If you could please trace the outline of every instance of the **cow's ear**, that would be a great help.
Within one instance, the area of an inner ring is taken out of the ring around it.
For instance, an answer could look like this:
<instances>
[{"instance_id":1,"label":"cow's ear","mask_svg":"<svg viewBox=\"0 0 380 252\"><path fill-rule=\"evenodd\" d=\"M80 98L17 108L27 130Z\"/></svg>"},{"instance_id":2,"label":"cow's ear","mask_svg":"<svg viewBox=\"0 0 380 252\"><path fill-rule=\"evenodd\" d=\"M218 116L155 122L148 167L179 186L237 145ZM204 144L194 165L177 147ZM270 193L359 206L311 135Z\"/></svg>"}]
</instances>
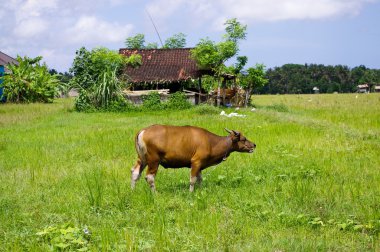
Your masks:
<instances>
[{"instance_id":1,"label":"cow's ear","mask_svg":"<svg viewBox=\"0 0 380 252\"><path fill-rule=\"evenodd\" d=\"M232 132L232 131L226 128L225 127L225 131L227 131L230 135Z\"/></svg>"}]
</instances>

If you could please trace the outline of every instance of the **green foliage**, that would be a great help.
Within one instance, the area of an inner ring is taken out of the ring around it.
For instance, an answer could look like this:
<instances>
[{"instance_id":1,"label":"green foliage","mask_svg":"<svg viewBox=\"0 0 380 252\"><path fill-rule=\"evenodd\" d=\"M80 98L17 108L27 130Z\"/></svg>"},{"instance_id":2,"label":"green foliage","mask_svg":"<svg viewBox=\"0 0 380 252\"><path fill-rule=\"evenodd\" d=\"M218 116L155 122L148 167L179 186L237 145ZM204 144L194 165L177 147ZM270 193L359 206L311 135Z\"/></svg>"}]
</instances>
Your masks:
<instances>
[{"instance_id":1,"label":"green foliage","mask_svg":"<svg viewBox=\"0 0 380 252\"><path fill-rule=\"evenodd\" d=\"M357 85L364 83L375 84L380 82L380 70L374 69L369 69L364 66L360 66L350 69L349 67L340 65L333 66L329 66L313 64L307 64L303 65L297 64L284 64L286 65L269 69L266 73L266 78L270 81L262 87L255 87L255 92L263 94L280 94L313 93L313 88L318 87L320 93L328 93L339 92L348 93L357 91Z\"/></svg>"},{"instance_id":2,"label":"green foliage","mask_svg":"<svg viewBox=\"0 0 380 252\"><path fill-rule=\"evenodd\" d=\"M181 92L175 92L177 93L170 94L169 98L166 104L166 108L170 109L179 110L188 109L192 107L191 103L188 101L186 96L185 93Z\"/></svg>"},{"instance_id":3,"label":"green foliage","mask_svg":"<svg viewBox=\"0 0 380 252\"><path fill-rule=\"evenodd\" d=\"M127 65L134 67L141 65L141 55L133 55L129 57L126 57L106 48L98 48L88 51L83 47L77 51L77 55L74 60L72 68L70 70L74 75L70 82L70 86L78 88L80 91L80 96L76 99L75 108L79 111L87 111L95 109L107 109L111 103L115 104L115 102L119 104L122 96L121 87L123 85L119 79L119 75L122 68Z\"/></svg>"},{"instance_id":4,"label":"green foliage","mask_svg":"<svg viewBox=\"0 0 380 252\"><path fill-rule=\"evenodd\" d=\"M227 27L225 29L226 33L225 38L228 40L230 40L236 43L240 40L245 40L246 38L247 32L246 34L247 27L246 25L242 25L236 18L234 18L226 21L224 25Z\"/></svg>"},{"instance_id":5,"label":"green foliage","mask_svg":"<svg viewBox=\"0 0 380 252\"><path fill-rule=\"evenodd\" d=\"M234 66L234 74L236 74L236 75L240 73L241 72L248 61L248 57L246 56L238 56L237 59L237 61Z\"/></svg>"},{"instance_id":6,"label":"green foliage","mask_svg":"<svg viewBox=\"0 0 380 252\"><path fill-rule=\"evenodd\" d=\"M88 251L90 247L90 242L91 234L87 227L81 228L76 227L69 223L70 224L64 224L60 226L50 226L36 233L39 239L42 244L46 244L50 250L59 251Z\"/></svg>"},{"instance_id":7,"label":"green foliage","mask_svg":"<svg viewBox=\"0 0 380 252\"><path fill-rule=\"evenodd\" d=\"M184 48L186 45L186 35L183 33L177 33L179 34L175 34L171 37L165 40L165 44L164 44L163 48L173 49L174 48Z\"/></svg>"},{"instance_id":8,"label":"green foliage","mask_svg":"<svg viewBox=\"0 0 380 252\"><path fill-rule=\"evenodd\" d=\"M207 75L203 75L205 76L202 76L202 88L209 92L217 88L218 83L217 82L215 78L215 77Z\"/></svg>"},{"instance_id":9,"label":"green foliage","mask_svg":"<svg viewBox=\"0 0 380 252\"><path fill-rule=\"evenodd\" d=\"M119 71L125 64L129 63L129 58L122 55L117 52L103 47L99 47L92 50L90 54L91 63L91 67L94 72L100 72L99 76L100 75L104 72L109 71Z\"/></svg>"},{"instance_id":10,"label":"green foliage","mask_svg":"<svg viewBox=\"0 0 380 252\"><path fill-rule=\"evenodd\" d=\"M128 65L132 67L138 67L142 65L142 59L141 55L137 54L133 54L129 57L125 57L125 59L123 63L123 65Z\"/></svg>"},{"instance_id":11,"label":"green foliage","mask_svg":"<svg viewBox=\"0 0 380 252\"><path fill-rule=\"evenodd\" d=\"M145 40L145 35L143 34L136 34L136 35L132 37L128 37L125 42L126 48L131 49L142 49L146 46L144 46Z\"/></svg>"},{"instance_id":12,"label":"green foliage","mask_svg":"<svg viewBox=\"0 0 380 252\"><path fill-rule=\"evenodd\" d=\"M243 76L241 82L241 86L248 89L255 87L259 87L264 86L267 82L268 84L268 80L265 75L265 66L262 64L256 64L256 66L255 67L251 67L247 69L247 75Z\"/></svg>"},{"instance_id":13,"label":"green foliage","mask_svg":"<svg viewBox=\"0 0 380 252\"><path fill-rule=\"evenodd\" d=\"M164 108L164 106L161 101L160 96L161 95L157 92L149 92L148 94L143 96L142 99L143 99L143 103L142 108L146 110L154 111L156 110L160 110Z\"/></svg>"},{"instance_id":14,"label":"green foliage","mask_svg":"<svg viewBox=\"0 0 380 252\"><path fill-rule=\"evenodd\" d=\"M201 39L194 49L191 50L191 54L193 58L197 61L198 66L203 69L207 69L216 67L218 66L220 62L220 58L216 44L211 40L208 38L204 38L206 39Z\"/></svg>"},{"instance_id":15,"label":"green foliage","mask_svg":"<svg viewBox=\"0 0 380 252\"><path fill-rule=\"evenodd\" d=\"M80 49L76 51L76 56L73 61L72 67L70 68L70 72L74 77L70 80L70 85L75 87L79 87L83 89L87 89L93 86L98 76L97 75L96 69L94 69L91 57L91 52L87 50L86 49L85 47L81 47Z\"/></svg>"},{"instance_id":16,"label":"green foliage","mask_svg":"<svg viewBox=\"0 0 380 252\"><path fill-rule=\"evenodd\" d=\"M256 66L255 67L251 67L247 69L247 74L240 77L239 83L246 91L245 104L246 108L250 102L251 94L253 90L254 87L261 87L265 85L269 81L266 79L265 72L265 66L262 64L256 64Z\"/></svg>"},{"instance_id":17,"label":"green foliage","mask_svg":"<svg viewBox=\"0 0 380 252\"><path fill-rule=\"evenodd\" d=\"M154 42L150 43L148 43L145 48L146 49L157 49L159 47L158 43Z\"/></svg>"},{"instance_id":18,"label":"green foliage","mask_svg":"<svg viewBox=\"0 0 380 252\"><path fill-rule=\"evenodd\" d=\"M108 106L111 101L118 100L118 98L123 95L121 95L121 84L118 79L116 75L116 70L108 70L104 72L103 71L103 75L98 77L100 78L99 79L95 88L94 97L94 102L96 105L96 107L108 107Z\"/></svg>"},{"instance_id":19,"label":"green foliage","mask_svg":"<svg viewBox=\"0 0 380 252\"><path fill-rule=\"evenodd\" d=\"M78 97L75 100L75 102L74 106L76 111L83 112L88 112L92 110L95 110L94 106L91 104L91 100L87 91L85 90L87 89L81 89L80 88Z\"/></svg>"},{"instance_id":20,"label":"green foliage","mask_svg":"<svg viewBox=\"0 0 380 252\"><path fill-rule=\"evenodd\" d=\"M180 110L187 109L192 107L191 103L187 100L186 95L182 92L177 92L169 95L168 101L164 102L161 101L160 94L157 92L151 92L142 97L143 101L143 105L141 107L142 110L149 111L157 111L166 109L175 110Z\"/></svg>"},{"instance_id":21,"label":"green foliage","mask_svg":"<svg viewBox=\"0 0 380 252\"><path fill-rule=\"evenodd\" d=\"M7 99L10 102L22 103L37 102L51 103L56 95L58 94L58 88L61 84L56 75L51 75L46 64L41 64L42 57L30 58L17 56L18 65L14 64L9 65L8 67L11 73L4 76L2 85L4 89L3 94Z\"/></svg>"},{"instance_id":22,"label":"green foliage","mask_svg":"<svg viewBox=\"0 0 380 252\"><path fill-rule=\"evenodd\" d=\"M143 34L137 34L137 35L130 37L127 38L125 42L126 48L131 49L155 49L159 48L159 44L155 42L151 42L146 45L145 44L145 35ZM172 49L177 48L184 48L186 45L186 35L183 33L177 33L165 40L165 43L162 48Z\"/></svg>"},{"instance_id":23,"label":"green foliage","mask_svg":"<svg viewBox=\"0 0 380 252\"><path fill-rule=\"evenodd\" d=\"M225 22L226 28L226 35L224 35L224 40L218 43L212 42L209 38L201 39L194 49L191 50L191 54L192 58L196 61L199 67L203 69L210 69L214 71L218 77L222 72L223 67L225 62L236 55L239 50L238 43L239 40L245 39L246 33L246 26L242 26L236 19L232 19Z\"/></svg>"}]
</instances>

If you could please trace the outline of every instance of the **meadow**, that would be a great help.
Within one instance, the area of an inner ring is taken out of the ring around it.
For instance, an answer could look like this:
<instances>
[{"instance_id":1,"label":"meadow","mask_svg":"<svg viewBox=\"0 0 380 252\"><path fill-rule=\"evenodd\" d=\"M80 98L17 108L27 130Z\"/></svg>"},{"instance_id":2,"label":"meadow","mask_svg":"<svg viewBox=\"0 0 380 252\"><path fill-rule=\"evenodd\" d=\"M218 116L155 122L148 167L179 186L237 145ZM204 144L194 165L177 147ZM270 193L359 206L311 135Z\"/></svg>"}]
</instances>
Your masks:
<instances>
[{"instance_id":1,"label":"meadow","mask_svg":"<svg viewBox=\"0 0 380 252\"><path fill-rule=\"evenodd\" d=\"M241 109L237 113L246 114L245 118L219 116L220 110L203 106L180 111L113 113L79 113L73 111L73 99L58 99L52 104L0 104L0 251L271 251L380 251L380 94L332 94L328 95L289 95L253 96L252 102L257 110ZM220 135L226 135L224 128L239 130L258 146L254 154L234 153L224 162L203 172L204 181L201 187L196 187L194 193L189 193L189 169L159 169L156 179L157 194L152 194L144 178L140 179L134 191L130 190L130 170L136 160L134 137L139 129L156 123L200 126Z\"/></svg>"}]
</instances>

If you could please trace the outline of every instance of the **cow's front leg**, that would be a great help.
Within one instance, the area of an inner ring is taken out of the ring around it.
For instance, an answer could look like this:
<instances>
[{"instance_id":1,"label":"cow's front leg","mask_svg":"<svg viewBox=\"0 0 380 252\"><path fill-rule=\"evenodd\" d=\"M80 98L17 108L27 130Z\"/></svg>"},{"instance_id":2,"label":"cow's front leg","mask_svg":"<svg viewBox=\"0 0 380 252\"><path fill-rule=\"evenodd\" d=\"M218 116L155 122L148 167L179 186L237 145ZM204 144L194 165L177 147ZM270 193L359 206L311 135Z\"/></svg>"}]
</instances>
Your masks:
<instances>
[{"instance_id":1,"label":"cow's front leg","mask_svg":"<svg viewBox=\"0 0 380 252\"><path fill-rule=\"evenodd\" d=\"M197 163L193 163L191 168L190 183L190 192L193 192L194 190L194 186L198 179L200 178L200 183L202 179L201 175L201 171L200 167Z\"/></svg>"}]
</instances>

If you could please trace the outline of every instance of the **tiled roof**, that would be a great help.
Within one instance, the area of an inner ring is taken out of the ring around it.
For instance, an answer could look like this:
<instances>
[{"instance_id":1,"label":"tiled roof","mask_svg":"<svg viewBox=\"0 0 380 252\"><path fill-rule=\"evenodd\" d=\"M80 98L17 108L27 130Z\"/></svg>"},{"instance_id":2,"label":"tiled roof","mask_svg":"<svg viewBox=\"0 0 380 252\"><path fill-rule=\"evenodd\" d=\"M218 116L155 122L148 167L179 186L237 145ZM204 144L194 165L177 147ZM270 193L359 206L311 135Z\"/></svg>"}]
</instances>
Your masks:
<instances>
[{"instance_id":1,"label":"tiled roof","mask_svg":"<svg viewBox=\"0 0 380 252\"><path fill-rule=\"evenodd\" d=\"M190 79L194 79L200 77L202 73L197 66L196 62L190 57L190 52L191 48L179 48L177 49L120 49L119 53L126 56L129 56L133 54L138 54L142 56L142 65L136 68L126 67L123 71L129 76L131 83L164 83L177 82Z\"/></svg>"}]
</instances>

